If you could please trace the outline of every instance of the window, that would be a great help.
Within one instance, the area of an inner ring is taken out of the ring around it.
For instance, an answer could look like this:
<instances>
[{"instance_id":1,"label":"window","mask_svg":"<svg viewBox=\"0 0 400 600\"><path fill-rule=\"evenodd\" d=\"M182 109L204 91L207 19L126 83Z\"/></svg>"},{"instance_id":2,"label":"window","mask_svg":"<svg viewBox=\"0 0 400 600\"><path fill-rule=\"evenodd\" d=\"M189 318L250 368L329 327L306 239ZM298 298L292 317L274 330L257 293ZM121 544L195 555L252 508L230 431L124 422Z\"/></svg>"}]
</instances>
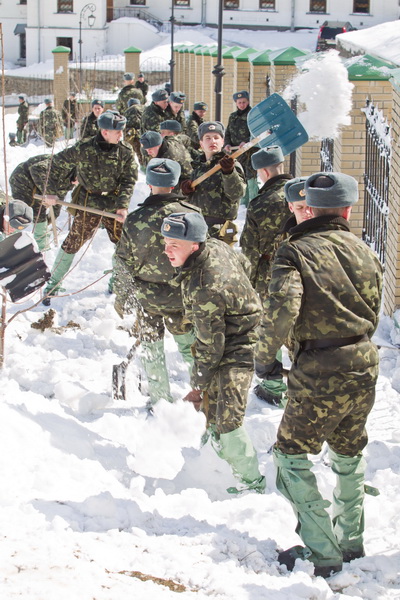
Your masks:
<instances>
[{"instance_id":1,"label":"window","mask_svg":"<svg viewBox=\"0 0 400 600\"><path fill-rule=\"evenodd\" d=\"M275 0L259 0L259 8L262 9L266 9L275 10Z\"/></svg>"},{"instance_id":2,"label":"window","mask_svg":"<svg viewBox=\"0 0 400 600\"><path fill-rule=\"evenodd\" d=\"M326 0L310 0L310 12L319 13L326 13Z\"/></svg>"},{"instance_id":3,"label":"window","mask_svg":"<svg viewBox=\"0 0 400 600\"><path fill-rule=\"evenodd\" d=\"M69 60L72 60L73 48L73 39L69 37L58 37L57 36L56 41L57 46L63 46L69 48L70 48L71 51L69 55Z\"/></svg>"},{"instance_id":4,"label":"window","mask_svg":"<svg viewBox=\"0 0 400 600\"><path fill-rule=\"evenodd\" d=\"M174 0L174 6L181 7L190 7L190 0Z\"/></svg>"},{"instance_id":5,"label":"window","mask_svg":"<svg viewBox=\"0 0 400 600\"><path fill-rule=\"evenodd\" d=\"M72 12L73 12L73 0L57 0L57 12L61 13Z\"/></svg>"},{"instance_id":6,"label":"window","mask_svg":"<svg viewBox=\"0 0 400 600\"><path fill-rule=\"evenodd\" d=\"M226 9L230 10L235 9L239 9L239 0L224 0L224 3L223 8Z\"/></svg>"},{"instance_id":7,"label":"window","mask_svg":"<svg viewBox=\"0 0 400 600\"><path fill-rule=\"evenodd\" d=\"M27 4L27 0L20 0L19 4L21 5L25 5ZM23 58L25 58L24 56Z\"/></svg>"},{"instance_id":8,"label":"window","mask_svg":"<svg viewBox=\"0 0 400 600\"><path fill-rule=\"evenodd\" d=\"M356 13L360 13L369 14L370 12L370 4L369 0L354 0L353 7L353 12Z\"/></svg>"},{"instance_id":9,"label":"window","mask_svg":"<svg viewBox=\"0 0 400 600\"><path fill-rule=\"evenodd\" d=\"M146 4L146 0L130 0L130 5L134 5L145 6Z\"/></svg>"},{"instance_id":10,"label":"window","mask_svg":"<svg viewBox=\"0 0 400 600\"><path fill-rule=\"evenodd\" d=\"M20 40L19 38L20 57L18 58L25 59L26 59L26 34L24 33L19 35Z\"/></svg>"}]
</instances>

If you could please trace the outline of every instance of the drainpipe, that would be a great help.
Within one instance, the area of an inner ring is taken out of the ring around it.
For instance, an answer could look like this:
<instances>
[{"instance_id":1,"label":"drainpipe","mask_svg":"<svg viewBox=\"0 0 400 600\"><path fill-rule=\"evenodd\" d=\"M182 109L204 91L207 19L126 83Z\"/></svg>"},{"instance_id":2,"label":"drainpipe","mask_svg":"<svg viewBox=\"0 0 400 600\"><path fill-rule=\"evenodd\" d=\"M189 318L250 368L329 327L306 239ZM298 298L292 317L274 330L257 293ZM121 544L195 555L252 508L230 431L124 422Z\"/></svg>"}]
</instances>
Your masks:
<instances>
[{"instance_id":1,"label":"drainpipe","mask_svg":"<svg viewBox=\"0 0 400 600\"><path fill-rule=\"evenodd\" d=\"M290 29L293 33L295 30L295 0L291 0L291 27Z\"/></svg>"},{"instance_id":2,"label":"drainpipe","mask_svg":"<svg viewBox=\"0 0 400 600\"><path fill-rule=\"evenodd\" d=\"M206 26L207 18L207 0L202 0L201 9L201 24L204 28Z\"/></svg>"},{"instance_id":3,"label":"drainpipe","mask_svg":"<svg viewBox=\"0 0 400 600\"><path fill-rule=\"evenodd\" d=\"M38 63L42 62L41 61L41 49L40 30L40 0L38 0Z\"/></svg>"}]
</instances>

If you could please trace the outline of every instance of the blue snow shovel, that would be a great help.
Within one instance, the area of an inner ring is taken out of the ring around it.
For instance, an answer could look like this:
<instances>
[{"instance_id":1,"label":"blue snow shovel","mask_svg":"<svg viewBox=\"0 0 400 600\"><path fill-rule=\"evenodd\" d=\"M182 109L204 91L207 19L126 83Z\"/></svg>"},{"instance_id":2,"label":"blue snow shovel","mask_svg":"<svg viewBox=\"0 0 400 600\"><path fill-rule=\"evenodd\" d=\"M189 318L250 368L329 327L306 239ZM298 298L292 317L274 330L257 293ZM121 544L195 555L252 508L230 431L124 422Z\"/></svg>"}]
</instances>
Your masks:
<instances>
[{"instance_id":1,"label":"blue snow shovel","mask_svg":"<svg viewBox=\"0 0 400 600\"><path fill-rule=\"evenodd\" d=\"M284 155L290 154L295 150L307 142L309 138L306 131L294 113L284 99L279 94L274 93L250 110L247 120L248 126L252 136L257 137L264 132L268 130L270 134L259 141L258 145L262 148L276 145L280 146Z\"/></svg>"}]
</instances>

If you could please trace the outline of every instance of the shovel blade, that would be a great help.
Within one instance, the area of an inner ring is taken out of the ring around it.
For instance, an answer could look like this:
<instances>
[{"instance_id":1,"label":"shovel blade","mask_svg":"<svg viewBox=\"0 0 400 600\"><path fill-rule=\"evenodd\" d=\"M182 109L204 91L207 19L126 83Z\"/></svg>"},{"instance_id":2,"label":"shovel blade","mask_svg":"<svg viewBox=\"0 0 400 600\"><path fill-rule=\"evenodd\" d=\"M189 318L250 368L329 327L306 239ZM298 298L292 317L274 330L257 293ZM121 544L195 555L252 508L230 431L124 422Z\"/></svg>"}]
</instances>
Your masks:
<instances>
[{"instance_id":1,"label":"shovel blade","mask_svg":"<svg viewBox=\"0 0 400 600\"><path fill-rule=\"evenodd\" d=\"M308 141L308 134L294 113L284 99L279 94L275 93L269 97L262 101L249 111L247 122L253 138L268 130L272 131L269 135L257 144L262 148L274 145L280 146L284 155L288 155Z\"/></svg>"}]
</instances>

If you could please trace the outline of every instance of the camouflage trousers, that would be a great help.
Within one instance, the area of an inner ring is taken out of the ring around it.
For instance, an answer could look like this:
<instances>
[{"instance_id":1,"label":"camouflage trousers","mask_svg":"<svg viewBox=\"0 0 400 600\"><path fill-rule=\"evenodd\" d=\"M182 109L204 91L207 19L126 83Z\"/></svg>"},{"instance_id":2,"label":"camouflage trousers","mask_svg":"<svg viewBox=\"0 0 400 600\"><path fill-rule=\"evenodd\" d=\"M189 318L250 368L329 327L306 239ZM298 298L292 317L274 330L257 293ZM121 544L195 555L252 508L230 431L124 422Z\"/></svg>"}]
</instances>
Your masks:
<instances>
[{"instance_id":1,"label":"camouflage trousers","mask_svg":"<svg viewBox=\"0 0 400 600\"><path fill-rule=\"evenodd\" d=\"M137 334L141 342L154 342L164 340L165 328L173 335L181 335L190 332L193 327L184 316L183 312L161 312L157 314L146 311L141 304L137 303L135 307L137 320L135 325Z\"/></svg>"},{"instance_id":2,"label":"camouflage trousers","mask_svg":"<svg viewBox=\"0 0 400 600\"><path fill-rule=\"evenodd\" d=\"M86 241L92 238L101 223L107 231L110 241L114 244L118 242L121 236L123 224L112 218L106 218L83 211L77 210L70 230L62 245L62 249L68 254L76 254Z\"/></svg>"},{"instance_id":3,"label":"camouflage trousers","mask_svg":"<svg viewBox=\"0 0 400 600\"><path fill-rule=\"evenodd\" d=\"M353 393L333 396L289 398L278 430L276 447L284 454L301 454L305 453L318 454L321 450L324 440L338 454L353 457L360 453L366 445L368 440L365 425L375 399L375 386L366 390L354 391Z\"/></svg>"},{"instance_id":4,"label":"camouflage trousers","mask_svg":"<svg viewBox=\"0 0 400 600\"><path fill-rule=\"evenodd\" d=\"M247 402L247 398L253 375L253 369L249 368L237 367L233 365L227 365L217 370L212 379L209 387L207 391L208 397L208 409L206 409L207 423L211 425L216 434L222 434L231 432L239 428L243 423Z\"/></svg>"}]
</instances>

